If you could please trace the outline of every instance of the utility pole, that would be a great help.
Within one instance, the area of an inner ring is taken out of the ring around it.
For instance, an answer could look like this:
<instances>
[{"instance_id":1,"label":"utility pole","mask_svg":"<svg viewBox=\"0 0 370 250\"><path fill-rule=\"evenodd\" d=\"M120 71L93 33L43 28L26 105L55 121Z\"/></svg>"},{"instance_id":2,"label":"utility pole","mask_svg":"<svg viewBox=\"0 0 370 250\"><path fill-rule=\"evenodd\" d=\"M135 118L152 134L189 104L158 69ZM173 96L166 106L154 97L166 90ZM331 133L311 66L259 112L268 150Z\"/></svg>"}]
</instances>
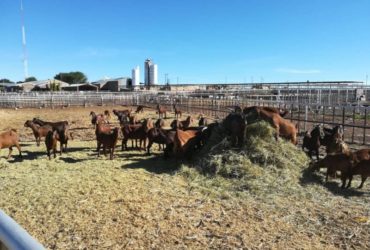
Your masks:
<instances>
[{"instance_id":1,"label":"utility pole","mask_svg":"<svg viewBox=\"0 0 370 250\"><path fill-rule=\"evenodd\" d=\"M21 16L21 20L22 38L23 56L24 72L24 76L26 81L26 78L28 78L28 58L26 44L26 36L25 31L24 18L23 1L24 0L21 0L20 5Z\"/></svg>"},{"instance_id":2,"label":"utility pole","mask_svg":"<svg viewBox=\"0 0 370 250\"><path fill-rule=\"evenodd\" d=\"M165 73L165 83L163 84L167 84L168 82L168 73Z\"/></svg>"}]
</instances>

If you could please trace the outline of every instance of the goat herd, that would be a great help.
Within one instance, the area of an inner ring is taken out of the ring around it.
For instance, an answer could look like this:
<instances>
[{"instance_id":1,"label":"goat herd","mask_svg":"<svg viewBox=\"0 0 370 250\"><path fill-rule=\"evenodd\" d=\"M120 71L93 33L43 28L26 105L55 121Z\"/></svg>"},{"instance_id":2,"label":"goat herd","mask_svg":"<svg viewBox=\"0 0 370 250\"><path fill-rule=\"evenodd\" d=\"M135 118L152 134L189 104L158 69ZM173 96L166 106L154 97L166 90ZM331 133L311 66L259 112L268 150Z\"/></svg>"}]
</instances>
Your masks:
<instances>
[{"instance_id":1,"label":"goat herd","mask_svg":"<svg viewBox=\"0 0 370 250\"><path fill-rule=\"evenodd\" d=\"M117 117L120 127L112 127L110 111L106 110L103 114L90 113L92 126L94 124L97 144L97 151L99 157L101 147L105 156L107 148L110 154L110 159L114 159L114 151L121 131L123 136L122 143L122 150L128 150L127 141L131 140L132 146L140 149L144 148L149 155L153 143L159 144L159 150L163 149L165 159L172 154L176 157L190 156L193 151L205 145L216 127L222 128L230 138L232 146L241 147L243 143L246 125L258 120L263 120L270 124L275 130L275 138L281 137L297 145L298 126L283 118L289 111L270 107L263 107L255 106L242 108L238 106L234 107L232 112L221 122L208 123L205 117L200 116L197 127L191 127L193 120L191 116L182 121L178 120L182 117L182 111L174 105L173 108L176 119L171 122L170 129L164 129L165 121L168 111L164 106L156 105L156 111L159 118L155 123L149 118L138 121L136 114L144 111L144 106L138 106L135 112L131 110L113 110L113 114ZM335 177L337 172L341 172L342 188L350 187L353 175L361 175L361 188L366 179L370 174L370 149L364 149L352 152L343 141L343 128L339 126L328 128L321 125L316 125L311 132L306 132L303 139L302 150L307 149L311 159L315 152L317 160L313 165L313 170L327 167L326 182L329 176ZM51 158L51 153L56 157L57 142L60 141L60 154L66 151L69 138L73 140L68 121L48 122L36 118L25 122L24 126L32 129L38 146L44 137L48 157ZM19 136L16 130L12 129L0 134L0 148L9 148L8 159L12 152L12 147L17 147L20 156L22 156L19 141ZM319 155L321 145L326 148L326 157L320 160ZM346 187L346 180L349 181Z\"/></svg>"}]
</instances>

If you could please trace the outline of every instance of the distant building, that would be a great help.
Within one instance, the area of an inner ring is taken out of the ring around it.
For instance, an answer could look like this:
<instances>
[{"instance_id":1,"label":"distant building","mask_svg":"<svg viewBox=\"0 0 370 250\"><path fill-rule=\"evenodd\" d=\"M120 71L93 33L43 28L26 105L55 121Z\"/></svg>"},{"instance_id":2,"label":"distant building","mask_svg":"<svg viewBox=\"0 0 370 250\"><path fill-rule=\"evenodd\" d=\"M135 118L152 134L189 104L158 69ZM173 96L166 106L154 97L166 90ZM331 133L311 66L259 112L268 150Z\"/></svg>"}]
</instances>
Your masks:
<instances>
[{"instance_id":1,"label":"distant building","mask_svg":"<svg viewBox=\"0 0 370 250\"><path fill-rule=\"evenodd\" d=\"M61 88L63 91L99 91L98 86L91 84L87 83L84 83L80 84L73 84L66 86L65 86Z\"/></svg>"},{"instance_id":2,"label":"distant building","mask_svg":"<svg viewBox=\"0 0 370 250\"><path fill-rule=\"evenodd\" d=\"M91 83L99 87L100 91L106 91L117 92L125 90L130 89L131 83L131 78L127 77L119 77L121 78L109 79L103 79L96 82Z\"/></svg>"},{"instance_id":3,"label":"distant building","mask_svg":"<svg viewBox=\"0 0 370 250\"><path fill-rule=\"evenodd\" d=\"M64 87L69 86L69 84L65 82L55 79L47 79L49 80L45 80L26 82L17 84L20 90L27 92L32 91L49 91L52 89L52 85L56 85L58 89L62 89Z\"/></svg>"},{"instance_id":4,"label":"distant building","mask_svg":"<svg viewBox=\"0 0 370 250\"><path fill-rule=\"evenodd\" d=\"M150 86L158 84L158 65L153 63L151 59L147 59L144 63L144 82L146 86Z\"/></svg>"}]
</instances>

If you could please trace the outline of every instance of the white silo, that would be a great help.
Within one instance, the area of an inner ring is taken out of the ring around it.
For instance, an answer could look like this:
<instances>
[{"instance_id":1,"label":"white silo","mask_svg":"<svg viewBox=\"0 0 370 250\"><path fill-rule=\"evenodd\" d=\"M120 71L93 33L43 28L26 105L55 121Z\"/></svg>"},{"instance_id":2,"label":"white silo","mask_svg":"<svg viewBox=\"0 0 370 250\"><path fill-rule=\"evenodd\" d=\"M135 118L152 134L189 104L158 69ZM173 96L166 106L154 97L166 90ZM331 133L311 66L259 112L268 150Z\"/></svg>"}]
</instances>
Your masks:
<instances>
[{"instance_id":1,"label":"white silo","mask_svg":"<svg viewBox=\"0 0 370 250\"><path fill-rule=\"evenodd\" d=\"M144 63L144 81L145 85L150 85L151 81L152 82L150 78L151 78L150 73L151 66L154 64L152 63L151 59L147 59Z\"/></svg>"},{"instance_id":2,"label":"white silo","mask_svg":"<svg viewBox=\"0 0 370 250\"><path fill-rule=\"evenodd\" d=\"M132 87L134 88L139 86L140 84L140 71L139 66L137 66L133 69L132 70Z\"/></svg>"},{"instance_id":3,"label":"white silo","mask_svg":"<svg viewBox=\"0 0 370 250\"><path fill-rule=\"evenodd\" d=\"M157 85L158 83L158 68L157 64L152 64L150 67L150 79L149 84L152 85Z\"/></svg>"}]
</instances>

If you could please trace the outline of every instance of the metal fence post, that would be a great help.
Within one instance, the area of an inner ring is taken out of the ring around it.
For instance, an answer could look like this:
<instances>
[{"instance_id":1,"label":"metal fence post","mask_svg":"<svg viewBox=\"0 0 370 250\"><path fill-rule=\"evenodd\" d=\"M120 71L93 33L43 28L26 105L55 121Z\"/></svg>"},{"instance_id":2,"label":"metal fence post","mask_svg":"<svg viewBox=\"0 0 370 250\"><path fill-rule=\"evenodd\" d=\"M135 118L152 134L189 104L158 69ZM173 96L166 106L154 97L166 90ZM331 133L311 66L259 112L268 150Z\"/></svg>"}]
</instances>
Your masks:
<instances>
[{"instance_id":1,"label":"metal fence post","mask_svg":"<svg viewBox=\"0 0 370 250\"><path fill-rule=\"evenodd\" d=\"M368 109L366 106L365 111L364 123L363 136L363 144L366 144L366 133L367 119L367 109Z\"/></svg>"}]
</instances>

